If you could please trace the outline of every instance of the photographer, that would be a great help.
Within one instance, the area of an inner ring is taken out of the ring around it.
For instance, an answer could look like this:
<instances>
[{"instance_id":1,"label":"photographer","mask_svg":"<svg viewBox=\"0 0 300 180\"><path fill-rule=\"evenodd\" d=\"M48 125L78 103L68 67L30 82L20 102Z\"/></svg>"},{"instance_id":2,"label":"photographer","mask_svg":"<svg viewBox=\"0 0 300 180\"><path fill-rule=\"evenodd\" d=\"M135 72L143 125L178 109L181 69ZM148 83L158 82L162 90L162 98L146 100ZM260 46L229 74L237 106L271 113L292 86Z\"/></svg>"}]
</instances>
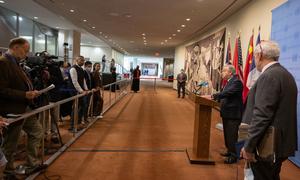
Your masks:
<instances>
[{"instance_id":1,"label":"photographer","mask_svg":"<svg viewBox=\"0 0 300 180\"><path fill-rule=\"evenodd\" d=\"M15 38L10 41L8 52L4 54L4 56L0 57L0 107L1 105L0 114L1 116L5 116L8 114L21 114L32 110L32 103L35 98L39 96L38 91L34 90L32 83L24 71L19 65L20 61L26 58L27 53L29 52L30 46L28 41L22 38ZM14 176L14 159L13 157L16 151L20 133L22 129L28 134L27 149L27 167L25 172L29 174L47 167L42 165L38 156L38 151L43 134L42 127L35 115L25 119L26 120L19 121L9 125L7 130L5 131L4 136L3 151L8 161L5 171L6 176Z\"/></svg>"}]
</instances>

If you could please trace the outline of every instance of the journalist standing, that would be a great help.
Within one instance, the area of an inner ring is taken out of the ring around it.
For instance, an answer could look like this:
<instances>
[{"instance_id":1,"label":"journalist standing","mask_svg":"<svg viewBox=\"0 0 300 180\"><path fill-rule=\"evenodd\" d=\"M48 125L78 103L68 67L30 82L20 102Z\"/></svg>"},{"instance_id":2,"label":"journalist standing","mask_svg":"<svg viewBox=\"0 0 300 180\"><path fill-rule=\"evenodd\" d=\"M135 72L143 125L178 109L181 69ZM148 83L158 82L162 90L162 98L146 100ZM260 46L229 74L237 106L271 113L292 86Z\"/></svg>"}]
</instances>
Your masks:
<instances>
[{"instance_id":1,"label":"journalist standing","mask_svg":"<svg viewBox=\"0 0 300 180\"><path fill-rule=\"evenodd\" d=\"M88 88L86 83L84 69L82 68L84 64L85 60L83 56L78 56L74 58L76 63L75 63L70 70L70 76L72 89L74 90L74 94L72 95L83 94L87 94L88 92ZM78 125L80 125L84 116L84 97L80 97L78 101L78 112L74 112L74 108L73 107L71 118L71 122L70 126L69 131L74 132L76 132L76 130L74 126L75 125L74 118L74 113L78 113ZM79 127L79 130L83 129L81 128L83 127Z\"/></svg>"},{"instance_id":2,"label":"journalist standing","mask_svg":"<svg viewBox=\"0 0 300 180\"><path fill-rule=\"evenodd\" d=\"M236 74L234 66L230 65L224 65L222 72L222 78L227 80L228 82L221 93L213 94L213 99L217 100L221 102L221 107L220 114L222 118L223 124L223 129L225 144L227 150L225 153L221 153L221 155L226 157L224 163L229 164L236 163L238 158L235 146L237 142L238 136L238 129L241 122L242 116L243 105L242 101L242 97L243 85Z\"/></svg>"},{"instance_id":3,"label":"journalist standing","mask_svg":"<svg viewBox=\"0 0 300 180\"><path fill-rule=\"evenodd\" d=\"M293 156L297 148L297 87L293 77L284 67L279 64L280 49L277 43L272 41L263 41L257 45L254 51L255 61L257 70L262 73L250 91L248 96L246 108L243 117L243 122L248 122L250 125L248 132L248 140L246 140L244 147L241 152L241 156L249 162L254 175L254 180L279 180L282 162L286 160L289 156ZM270 126L275 127L275 156L271 159L263 159L256 153L256 149Z\"/></svg>"},{"instance_id":4,"label":"journalist standing","mask_svg":"<svg viewBox=\"0 0 300 180\"><path fill-rule=\"evenodd\" d=\"M140 81L141 71L139 70L139 66L137 65L135 69L134 69L132 74L133 78L132 83L131 90L135 92L136 94L140 89Z\"/></svg>"},{"instance_id":5,"label":"journalist standing","mask_svg":"<svg viewBox=\"0 0 300 180\"><path fill-rule=\"evenodd\" d=\"M186 97L185 96L185 87L187 79L187 75L185 74L183 69L181 69L181 71L177 76L177 86L178 98L180 98L180 93L182 88L182 98Z\"/></svg>"},{"instance_id":6,"label":"journalist standing","mask_svg":"<svg viewBox=\"0 0 300 180\"><path fill-rule=\"evenodd\" d=\"M19 65L20 61L25 59L27 54L30 50L30 46L28 41L22 38L15 38L10 41L8 52L3 55L0 59L0 115L5 117L8 114L21 114L32 110L32 103L35 98L39 96L38 91L34 90L32 83L23 70ZM41 162L38 154L43 134L42 127L36 116L32 116L22 121L19 121L9 125L4 134L4 142L2 148L5 155L8 161L5 172L7 174L13 175L14 169L14 155L16 152L19 138L22 129L25 131L28 137L27 144L27 164L26 173L30 173L40 169L42 166L40 164Z\"/></svg>"}]
</instances>

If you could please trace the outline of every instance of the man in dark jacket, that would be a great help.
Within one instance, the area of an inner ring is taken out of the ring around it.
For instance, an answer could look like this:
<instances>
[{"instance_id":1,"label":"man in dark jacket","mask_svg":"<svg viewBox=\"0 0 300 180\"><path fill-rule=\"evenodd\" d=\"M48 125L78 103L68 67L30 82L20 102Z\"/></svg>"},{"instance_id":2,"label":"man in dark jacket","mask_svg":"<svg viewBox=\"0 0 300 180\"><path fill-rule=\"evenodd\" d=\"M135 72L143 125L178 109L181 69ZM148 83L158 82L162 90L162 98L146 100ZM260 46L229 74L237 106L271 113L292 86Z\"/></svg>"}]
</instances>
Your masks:
<instances>
[{"instance_id":1,"label":"man in dark jacket","mask_svg":"<svg viewBox=\"0 0 300 180\"><path fill-rule=\"evenodd\" d=\"M248 140L246 140L244 147L241 152L241 156L249 162L254 175L254 180L279 180L280 176L279 175L282 163L285 160L290 156L294 155L297 148L297 87L293 76L283 67L278 62L280 51L278 44L272 41L263 41L258 45L257 45L254 52L256 67L261 74L257 81L251 89L248 96L246 108L243 117L243 122L246 122L250 124L248 132ZM267 130L271 126L275 127L275 141L274 139L275 154L272 159L265 159L260 157L256 150Z\"/></svg>"},{"instance_id":2,"label":"man in dark jacket","mask_svg":"<svg viewBox=\"0 0 300 180\"><path fill-rule=\"evenodd\" d=\"M0 57L0 115L5 117L9 114L21 114L32 110L32 100L39 96L38 91L34 90L30 79L19 65L20 61L26 58L27 53L29 52L30 46L28 41L22 38L15 38L10 41L8 52L4 54L4 56ZM27 162L28 168L24 171L29 174L44 167L40 165L41 162L38 154L43 134L42 127L35 115L25 119L26 120L19 121L9 125L4 135L3 151L8 161L5 172L8 175L14 173L14 155L16 152L17 146L22 128L28 136L27 145Z\"/></svg>"},{"instance_id":3,"label":"man in dark jacket","mask_svg":"<svg viewBox=\"0 0 300 180\"><path fill-rule=\"evenodd\" d=\"M235 146L238 138L238 129L241 122L242 114L242 106L243 108L242 99L242 95L243 87L242 83L235 74L235 70L234 66L230 65L225 65L222 71L222 78L227 80L228 82L224 88L222 92L213 95L213 99L221 101L221 109L220 113L222 118L223 124L223 129L224 135L225 145L228 151L220 154L227 157L223 163L230 164L237 162L237 154Z\"/></svg>"}]
</instances>

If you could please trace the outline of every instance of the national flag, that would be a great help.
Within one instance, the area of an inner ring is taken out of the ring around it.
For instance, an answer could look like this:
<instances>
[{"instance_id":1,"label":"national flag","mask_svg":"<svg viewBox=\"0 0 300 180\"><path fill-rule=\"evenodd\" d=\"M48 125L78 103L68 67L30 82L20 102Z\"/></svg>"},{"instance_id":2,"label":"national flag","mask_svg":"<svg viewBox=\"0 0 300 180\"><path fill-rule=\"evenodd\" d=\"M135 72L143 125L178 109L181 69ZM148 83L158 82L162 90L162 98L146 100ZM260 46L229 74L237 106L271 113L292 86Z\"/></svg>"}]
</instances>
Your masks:
<instances>
[{"instance_id":1,"label":"national flag","mask_svg":"<svg viewBox=\"0 0 300 180\"><path fill-rule=\"evenodd\" d=\"M226 55L226 59L225 64L232 64L231 61L232 63L231 50L230 38L229 36L228 42ZM227 80L225 79L222 80L221 89L222 89L226 86L227 82Z\"/></svg>"},{"instance_id":2,"label":"national flag","mask_svg":"<svg viewBox=\"0 0 300 180\"><path fill-rule=\"evenodd\" d=\"M251 88L254 84L258 78L260 74L260 73L261 72L257 71L255 61L255 57L253 56L252 62L250 66L250 70L248 71L250 71L247 79L246 85L248 89L252 89ZM257 46L261 41L260 36L260 28L259 26L259 31L256 43Z\"/></svg>"},{"instance_id":3,"label":"national flag","mask_svg":"<svg viewBox=\"0 0 300 180\"><path fill-rule=\"evenodd\" d=\"M236 38L235 49L233 63L234 68L235 66L236 73L241 81L243 81L243 70L242 72L243 66L242 53L240 37L239 35L237 39Z\"/></svg>"},{"instance_id":4,"label":"national flag","mask_svg":"<svg viewBox=\"0 0 300 180\"><path fill-rule=\"evenodd\" d=\"M250 39L248 47L246 62L244 70L244 74L243 78L244 76L243 85L243 102L245 102L247 95L249 91L249 88L247 86L247 82L250 69L249 71L249 69L253 62L253 33L250 38Z\"/></svg>"},{"instance_id":5,"label":"national flag","mask_svg":"<svg viewBox=\"0 0 300 180\"><path fill-rule=\"evenodd\" d=\"M225 63L228 64L232 64L231 50L230 37L228 40L227 51L226 55L226 59Z\"/></svg>"}]
</instances>

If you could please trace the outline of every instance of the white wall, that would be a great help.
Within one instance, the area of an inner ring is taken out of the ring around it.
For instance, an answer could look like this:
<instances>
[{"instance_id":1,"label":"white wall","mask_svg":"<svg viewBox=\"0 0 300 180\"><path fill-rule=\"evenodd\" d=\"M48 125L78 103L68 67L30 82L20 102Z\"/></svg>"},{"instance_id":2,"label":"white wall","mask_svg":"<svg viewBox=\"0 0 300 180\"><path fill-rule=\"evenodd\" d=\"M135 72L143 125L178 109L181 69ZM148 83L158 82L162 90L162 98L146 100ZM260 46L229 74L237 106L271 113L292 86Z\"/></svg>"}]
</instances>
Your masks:
<instances>
[{"instance_id":1,"label":"white wall","mask_svg":"<svg viewBox=\"0 0 300 180\"><path fill-rule=\"evenodd\" d=\"M81 55L85 57L85 58L89 58L90 61L95 62L101 62L102 58L102 57L105 53L106 57L106 60L111 61L112 57L112 48L108 47L99 47L91 46L81 45Z\"/></svg>"},{"instance_id":2,"label":"white wall","mask_svg":"<svg viewBox=\"0 0 300 180\"><path fill-rule=\"evenodd\" d=\"M288 0L253 0L244 7L234 14L215 27L209 30L193 40L183 45L176 47L175 52L174 75L178 74L180 71L180 69L184 67L185 47L210 35L225 27L226 29L226 36L225 43L226 47L224 52L227 53L228 35L230 32L231 40L230 38L232 56L233 56L235 39L239 31L241 32L241 40L242 46L243 60L245 61L246 57L247 49L250 37L252 33L252 29L254 28L254 43L256 43L256 39L258 32L259 25L261 28L261 39L269 39L271 34L272 15L271 11L275 8L287 1ZM176 82L174 82L173 87L176 88Z\"/></svg>"},{"instance_id":3,"label":"white wall","mask_svg":"<svg viewBox=\"0 0 300 180\"><path fill-rule=\"evenodd\" d=\"M158 64L158 76L156 77L161 77L163 73L163 58L153 57L139 57L125 56L124 61L124 67L129 70L130 68L130 62L134 62L133 63L134 68L133 66L134 69L138 64L140 67L141 70L141 64L144 63L154 63Z\"/></svg>"},{"instance_id":4,"label":"white wall","mask_svg":"<svg viewBox=\"0 0 300 180\"><path fill-rule=\"evenodd\" d=\"M124 66L124 54L121 53L113 49L112 50L112 58L116 60L115 61L116 63L121 65ZM129 70L128 68L127 70Z\"/></svg>"}]
</instances>

